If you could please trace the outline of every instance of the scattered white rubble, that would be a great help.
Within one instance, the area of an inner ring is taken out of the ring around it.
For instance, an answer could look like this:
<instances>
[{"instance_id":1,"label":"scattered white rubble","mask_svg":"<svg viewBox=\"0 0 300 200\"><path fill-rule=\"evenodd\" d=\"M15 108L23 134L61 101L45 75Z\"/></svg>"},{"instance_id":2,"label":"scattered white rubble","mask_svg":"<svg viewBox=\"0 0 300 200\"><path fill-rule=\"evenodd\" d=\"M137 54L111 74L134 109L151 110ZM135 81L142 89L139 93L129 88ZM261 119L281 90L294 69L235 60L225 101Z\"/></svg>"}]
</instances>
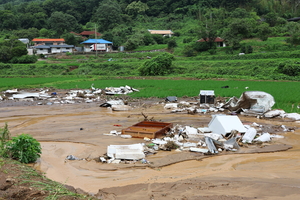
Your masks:
<instances>
[{"instance_id":1,"label":"scattered white rubble","mask_svg":"<svg viewBox=\"0 0 300 200\"><path fill-rule=\"evenodd\" d=\"M255 136L256 136L257 132L255 128L250 127L249 130L248 128L242 138L244 144L245 143L251 143Z\"/></svg>"},{"instance_id":2,"label":"scattered white rubble","mask_svg":"<svg viewBox=\"0 0 300 200\"><path fill-rule=\"evenodd\" d=\"M113 111L127 111L132 109L132 107L128 105L112 105L111 108Z\"/></svg>"},{"instance_id":3,"label":"scattered white rubble","mask_svg":"<svg viewBox=\"0 0 300 200\"><path fill-rule=\"evenodd\" d=\"M267 142L269 142L271 139L271 135L268 133L263 133L263 134L258 137L259 138L254 139L254 141Z\"/></svg>"},{"instance_id":4,"label":"scattered white rubble","mask_svg":"<svg viewBox=\"0 0 300 200\"><path fill-rule=\"evenodd\" d=\"M276 109L274 110L269 111L265 113L264 112L264 117L269 118L278 117L276 116L281 116L286 113L284 112L286 111Z\"/></svg>"},{"instance_id":5,"label":"scattered white rubble","mask_svg":"<svg viewBox=\"0 0 300 200\"><path fill-rule=\"evenodd\" d=\"M126 94L134 92L138 92L140 91L127 85L124 87L125 86L117 87L107 87L103 90L106 92L104 93L109 95L120 94Z\"/></svg>"},{"instance_id":6,"label":"scattered white rubble","mask_svg":"<svg viewBox=\"0 0 300 200\"><path fill-rule=\"evenodd\" d=\"M138 160L144 158L145 158L144 149L144 144L134 144L130 145L109 145L107 148L107 156L113 159L123 159L134 160Z\"/></svg>"},{"instance_id":7,"label":"scattered white rubble","mask_svg":"<svg viewBox=\"0 0 300 200\"><path fill-rule=\"evenodd\" d=\"M283 115L284 118L288 118L296 121L300 120L300 114L296 113L288 113Z\"/></svg>"}]
</instances>

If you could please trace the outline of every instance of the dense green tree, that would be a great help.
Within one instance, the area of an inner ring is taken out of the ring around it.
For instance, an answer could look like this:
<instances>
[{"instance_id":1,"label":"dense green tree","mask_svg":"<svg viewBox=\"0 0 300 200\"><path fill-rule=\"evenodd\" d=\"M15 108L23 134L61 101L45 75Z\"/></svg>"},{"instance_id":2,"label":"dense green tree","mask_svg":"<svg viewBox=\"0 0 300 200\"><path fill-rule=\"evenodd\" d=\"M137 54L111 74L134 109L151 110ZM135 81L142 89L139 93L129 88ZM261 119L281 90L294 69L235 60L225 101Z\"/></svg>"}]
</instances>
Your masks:
<instances>
[{"instance_id":1,"label":"dense green tree","mask_svg":"<svg viewBox=\"0 0 300 200\"><path fill-rule=\"evenodd\" d=\"M57 35L58 36L63 35L61 34L65 32L75 31L79 31L81 28L74 17L68 14L65 14L61 12L56 12L52 13L50 18L49 19L49 24L51 28L55 31L56 31Z\"/></svg>"},{"instance_id":2,"label":"dense green tree","mask_svg":"<svg viewBox=\"0 0 300 200\"><path fill-rule=\"evenodd\" d=\"M62 35L62 38L64 38L66 44L71 45L78 45L78 41L74 35L75 34L68 33L66 33Z\"/></svg>"},{"instance_id":3,"label":"dense green tree","mask_svg":"<svg viewBox=\"0 0 300 200\"><path fill-rule=\"evenodd\" d=\"M274 27L276 24L278 15L276 13L272 12L269 13L264 16L265 20L270 26L270 27Z\"/></svg>"},{"instance_id":4,"label":"dense green tree","mask_svg":"<svg viewBox=\"0 0 300 200\"><path fill-rule=\"evenodd\" d=\"M0 62L8 62L12 57L10 50L10 49L9 47L0 45Z\"/></svg>"},{"instance_id":5,"label":"dense green tree","mask_svg":"<svg viewBox=\"0 0 300 200\"><path fill-rule=\"evenodd\" d=\"M132 17L136 17L139 14L144 14L146 10L150 9L149 8L146 3L142 3L141 1L135 2L137 1L134 1L128 5L125 10L128 14L134 16Z\"/></svg>"},{"instance_id":6,"label":"dense green tree","mask_svg":"<svg viewBox=\"0 0 300 200\"><path fill-rule=\"evenodd\" d=\"M21 38L29 38L27 39L32 40L34 38L39 37L39 30L36 28L30 28L28 29L22 29L13 31L13 33L16 37Z\"/></svg>"},{"instance_id":7,"label":"dense green tree","mask_svg":"<svg viewBox=\"0 0 300 200\"><path fill-rule=\"evenodd\" d=\"M14 47L11 49L11 53L12 57L20 57L24 55L27 55L28 54L26 46L25 45L23 46L18 46Z\"/></svg>"},{"instance_id":8,"label":"dense green tree","mask_svg":"<svg viewBox=\"0 0 300 200\"><path fill-rule=\"evenodd\" d=\"M18 28L19 26L19 22L17 17L12 11L8 10L0 10L0 30L13 30Z\"/></svg>"},{"instance_id":9,"label":"dense green tree","mask_svg":"<svg viewBox=\"0 0 300 200\"><path fill-rule=\"evenodd\" d=\"M122 14L121 8L117 1L113 0L102 0L104 1L100 2L98 8L95 13L93 17L93 21L99 24L99 30L102 32L111 29L115 26L119 24L121 24L122 19L121 16L121 12Z\"/></svg>"},{"instance_id":10,"label":"dense green tree","mask_svg":"<svg viewBox=\"0 0 300 200\"><path fill-rule=\"evenodd\" d=\"M222 34L222 38L226 40L228 44L232 46L235 50L236 49L240 48L240 44L239 44L242 39L245 38L249 37L253 31L254 28L257 23L254 19L245 18L247 19L235 19L231 22L227 28L225 28Z\"/></svg>"},{"instance_id":11,"label":"dense green tree","mask_svg":"<svg viewBox=\"0 0 300 200\"><path fill-rule=\"evenodd\" d=\"M261 23L258 27L257 25L257 35L262 41L266 41L270 35L272 31L271 30L269 24L265 23Z\"/></svg>"},{"instance_id":12,"label":"dense green tree","mask_svg":"<svg viewBox=\"0 0 300 200\"><path fill-rule=\"evenodd\" d=\"M52 34L51 31L45 28L42 28L39 32L39 36L42 37L47 38L51 38Z\"/></svg>"}]
</instances>

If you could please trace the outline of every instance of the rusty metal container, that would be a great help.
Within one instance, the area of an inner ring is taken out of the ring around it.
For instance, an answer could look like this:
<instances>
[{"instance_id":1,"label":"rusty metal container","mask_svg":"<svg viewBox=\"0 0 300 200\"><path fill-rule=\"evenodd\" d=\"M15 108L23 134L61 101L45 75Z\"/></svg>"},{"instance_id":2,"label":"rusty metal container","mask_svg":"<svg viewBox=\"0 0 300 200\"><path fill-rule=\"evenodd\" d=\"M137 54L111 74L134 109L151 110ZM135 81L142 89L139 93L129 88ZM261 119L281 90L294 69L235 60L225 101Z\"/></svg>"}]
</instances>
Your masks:
<instances>
[{"instance_id":1,"label":"rusty metal container","mask_svg":"<svg viewBox=\"0 0 300 200\"><path fill-rule=\"evenodd\" d=\"M124 129L122 129L122 134L130 135L135 138L142 138L146 137L151 139L156 138L158 138L162 136L169 131L173 126L173 124L171 123L158 122L150 121L143 121Z\"/></svg>"}]
</instances>

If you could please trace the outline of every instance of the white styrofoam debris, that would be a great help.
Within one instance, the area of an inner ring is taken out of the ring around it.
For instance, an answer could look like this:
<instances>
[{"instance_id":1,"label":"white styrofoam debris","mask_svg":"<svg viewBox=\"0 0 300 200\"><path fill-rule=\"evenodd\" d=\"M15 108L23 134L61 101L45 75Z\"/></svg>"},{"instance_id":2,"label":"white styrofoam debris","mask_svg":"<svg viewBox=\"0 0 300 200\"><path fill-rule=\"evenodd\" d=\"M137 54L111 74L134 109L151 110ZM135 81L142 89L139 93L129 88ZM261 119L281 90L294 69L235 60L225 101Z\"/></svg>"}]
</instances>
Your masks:
<instances>
[{"instance_id":1,"label":"white styrofoam debris","mask_svg":"<svg viewBox=\"0 0 300 200\"><path fill-rule=\"evenodd\" d=\"M112 105L124 105L124 101L122 100L112 100L105 102L109 104Z\"/></svg>"},{"instance_id":2,"label":"white styrofoam debris","mask_svg":"<svg viewBox=\"0 0 300 200\"><path fill-rule=\"evenodd\" d=\"M166 144L168 142L163 140L162 140L158 138L154 138L156 139L152 139L152 143L160 145L162 144Z\"/></svg>"},{"instance_id":3,"label":"white styrofoam debris","mask_svg":"<svg viewBox=\"0 0 300 200\"><path fill-rule=\"evenodd\" d=\"M207 149L205 149L192 147L191 146L190 151L195 152L204 153L208 153L209 150Z\"/></svg>"},{"instance_id":4,"label":"white styrofoam debris","mask_svg":"<svg viewBox=\"0 0 300 200\"><path fill-rule=\"evenodd\" d=\"M18 94L13 94L13 98L20 99L34 97L38 97L41 95L38 93L22 93Z\"/></svg>"},{"instance_id":5,"label":"white styrofoam debris","mask_svg":"<svg viewBox=\"0 0 300 200\"><path fill-rule=\"evenodd\" d=\"M219 134L215 133L204 133L206 134L202 134L205 136L211 138L215 140L218 140L222 138L223 137Z\"/></svg>"},{"instance_id":6,"label":"white styrofoam debris","mask_svg":"<svg viewBox=\"0 0 300 200\"><path fill-rule=\"evenodd\" d=\"M190 104L190 103L185 101L181 101L178 103L186 106L189 106Z\"/></svg>"},{"instance_id":7,"label":"white styrofoam debris","mask_svg":"<svg viewBox=\"0 0 300 200\"><path fill-rule=\"evenodd\" d=\"M99 158L102 163L106 163L108 161L103 157L99 157Z\"/></svg>"},{"instance_id":8,"label":"white styrofoam debris","mask_svg":"<svg viewBox=\"0 0 300 200\"><path fill-rule=\"evenodd\" d=\"M140 160L139 159L145 158L145 155L143 151L144 149L143 144L133 144L131 145L109 145L107 148L107 155L112 158L119 159Z\"/></svg>"},{"instance_id":9,"label":"white styrofoam debris","mask_svg":"<svg viewBox=\"0 0 300 200\"><path fill-rule=\"evenodd\" d=\"M178 103L169 103L165 104L164 108L167 109L177 109Z\"/></svg>"},{"instance_id":10,"label":"white styrofoam debris","mask_svg":"<svg viewBox=\"0 0 300 200\"><path fill-rule=\"evenodd\" d=\"M245 143L251 143L255 136L256 136L257 132L255 128L251 128L247 129L245 134L244 134L242 138L244 144Z\"/></svg>"},{"instance_id":11,"label":"white styrofoam debris","mask_svg":"<svg viewBox=\"0 0 300 200\"><path fill-rule=\"evenodd\" d=\"M271 136L270 134L270 138L277 138L281 139L285 137L281 135L272 134Z\"/></svg>"},{"instance_id":12,"label":"white styrofoam debris","mask_svg":"<svg viewBox=\"0 0 300 200\"><path fill-rule=\"evenodd\" d=\"M198 145L196 143L186 142L185 144L184 142L182 146L186 148L187 147L195 147Z\"/></svg>"},{"instance_id":13,"label":"white styrofoam debris","mask_svg":"<svg viewBox=\"0 0 300 200\"><path fill-rule=\"evenodd\" d=\"M209 133L212 131L207 127L201 127L196 129L198 129L198 131L200 131L202 133Z\"/></svg>"},{"instance_id":14,"label":"white styrofoam debris","mask_svg":"<svg viewBox=\"0 0 300 200\"><path fill-rule=\"evenodd\" d=\"M193 135L198 134L198 133L197 129L189 126L185 126L185 131L187 135Z\"/></svg>"},{"instance_id":15,"label":"white styrofoam debris","mask_svg":"<svg viewBox=\"0 0 300 200\"><path fill-rule=\"evenodd\" d=\"M255 139L254 140L254 141L267 142L271 140L271 137L269 133L263 133L262 135Z\"/></svg>"},{"instance_id":16,"label":"white styrofoam debris","mask_svg":"<svg viewBox=\"0 0 300 200\"><path fill-rule=\"evenodd\" d=\"M111 107L113 111L127 111L131 109L131 106L127 105L112 105Z\"/></svg>"},{"instance_id":17,"label":"white styrofoam debris","mask_svg":"<svg viewBox=\"0 0 300 200\"><path fill-rule=\"evenodd\" d=\"M121 138L128 139L132 138L132 136L130 135L120 135Z\"/></svg>"},{"instance_id":18,"label":"white styrofoam debris","mask_svg":"<svg viewBox=\"0 0 300 200\"><path fill-rule=\"evenodd\" d=\"M264 115L264 117L271 118L285 114L285 111L283 110L273 110L266 112Z\"/></svg>"},{"instance_id":19,"label":"white styrofoam debris","mask_svg":"<svg viewBox=\"0 0 300 200\"><path fill-rule=\"evenodd\" d=\"M295 121L300 120L300 114L296 113L286 113L288 114L284 114L283 117L288 118L293 120L297 120Z\"/></svg>"},{"instance_id":20,"label":"white styrofoam debris","mask_svg":"<svg viewBox=\"0 0 300 200\"><path fill-rule=\"evenodd\" d=\"M290 129L287 129L285 125L281 125L281 127L285 133L286 132Z\"/></svg>"}]
</instances>

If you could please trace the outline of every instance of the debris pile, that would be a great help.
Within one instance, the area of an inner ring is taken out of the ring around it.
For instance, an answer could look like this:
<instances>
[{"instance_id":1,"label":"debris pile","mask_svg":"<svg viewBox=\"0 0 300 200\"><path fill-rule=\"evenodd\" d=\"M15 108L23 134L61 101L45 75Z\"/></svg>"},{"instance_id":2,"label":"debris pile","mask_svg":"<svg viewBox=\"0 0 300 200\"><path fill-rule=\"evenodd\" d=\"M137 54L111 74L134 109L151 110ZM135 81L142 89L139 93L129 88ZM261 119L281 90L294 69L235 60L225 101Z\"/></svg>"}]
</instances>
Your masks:
<instances>
[{"instance_id":1,"label":"debris pile","mask_svg":"<svg viewBox=\"0 0 300 200\"><path fill-rule=\"evenodd\" d=\"M126 87L122 86L118 88L116 87L111 87L103 89L94 88L93 83L90 89L80 90L69 90L68 92L60 93L52 89L46 89L42 88L38 90L31 92L16 89L3 91L0 97L0 101L6 101L10 100L17 101L24 101L37 102L38 105L67 104L82 103L84 102L87 103L98 102L106 100L106 95L122 94L126 94L138 91L138 90L126 85ZM116 106L115 110L128 110L130 107L124 106Z\"/></svg>"},{"instance_id":2,"label":"debris pile","mask_svg":"<svg viewBox=\"0 0 300 200\"><path fill-rule=\"evenodd\" d=\"M106 155L100 157L101 162L108 163L134 163L139 162L147 164L150 163L146 160L146 156L154 154L161 150L166 151L170 151L173 149L178 152L190 151L199 153L206 155L218 154L221 152L238 152L242 148L248 148L250 144L254 147L256 145L261 146L271 142L274 139L283 138L284 136L266 132L271 129L255 123L244 125L237 116L225 115L213 115L208 127L201 127L183 126L178 124L173 127L161 138L152 138L144 137L144 143L128 145L112 145L108 146L107 153ZM292 128L288 128L283 125L275 127L276 131L285 132L295 130ZM121 132L113 131L109 135L122 136ZM124 135L126 138L131 135Z\"/></svg>"}]
</instances>

